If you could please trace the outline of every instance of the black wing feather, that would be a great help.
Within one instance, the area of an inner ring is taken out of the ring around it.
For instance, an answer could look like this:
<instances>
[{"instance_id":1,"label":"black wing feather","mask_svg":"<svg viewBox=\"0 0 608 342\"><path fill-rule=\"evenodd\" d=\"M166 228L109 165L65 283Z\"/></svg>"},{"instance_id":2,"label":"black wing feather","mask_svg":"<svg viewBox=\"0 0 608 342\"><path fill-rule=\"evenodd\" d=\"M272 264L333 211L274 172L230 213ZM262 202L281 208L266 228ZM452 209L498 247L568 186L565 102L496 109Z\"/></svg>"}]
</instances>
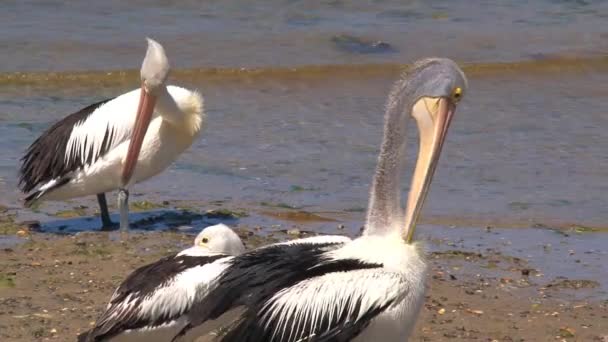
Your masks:
<instances>
[{"instance_id":1,"label":"black wing feather","mask_svg":"<svg viewBox=\"0 0 608 342\"><path fill-rule=\"evenodd\" d=\"M291 341L324 342L346 342L354 339L368 326L372 319L392 305L393 301L388 301L386 304L372 308L366 312L363 316L358 319L349 316L347 312L343 311L339 319L336 321L323 320L316 330L312 332L310 325L305 326L303 330L298 334L300 338L293 338ZM257 342L261 341L272 342L284 342L289 341L281 336L274 336L273 332L277 322L270 322L268 327L261 325L263 313L261 310L257 315L255 310L250 308L228 331L225 335L219 337L218 340L224 342ZM359 300L354 311L357 312L361 304ZM289 325L296 326L298 322L294 322Z\"/></svg>"},{"instance_id":2,"label":"black wing feather","mask_svg":"<svg viewBox=\"0 0 608 342\"><path fill-rule=\"evenodd\" d=\"M97 109L113 98L109 98L90 105L74 113L69 115L53 125L31 144L22 158L22 164L20 168L19 186L24 193L28 193L37 187L54 179L60 178L83 167L83 160L89 162L93 160L92 149L85 159L78 155L79 151L71 151L73 155L79 157L71 158L67 163L65 157L68 142L73 129L76 124L85 120ZM110 145L113 133L108 128L102 144L102 154L105 154Z\"/></svg>"},{"instance_id":3,"label":"black wing feather","mask_svg":"<svg viewBox=\"0 0 608 342\"><path fill-rule=\"evenodd\" d=\"M324 254L329 251L340 247L344 243L323 243L321 244L306 244L276 245L255 250L236 257L232 260L230 265L220 278L218 287L205 297L204 302L194 307L188 315L191 319L190 324L179 334L181 335L209 319L216 319L233 308L243 305L246 309L240 324L235 327L234 333L226 337L226 341L239 341L243 338L261 336L246 333L247 328L253 328L255 317L262 309L265 302L280 290L294 285L303 280L334 272L339 272L382 267L382 265L365 263L355 259L331 260Z\"/></svg>"},{"instance_id":4,"label":"black wing feather","mask_svg":"<svg viewBox=\"0 0 608 342\"><path fill-rule=\"evenodd\" d=\"M160 316L153 320L143 318L139 313L141 303L157 289L162 287L180 273L191 268L204 265L226 257L226 255L220 254L205 256L192 256L175 254L138 268L128 276L114 293L110 301L110 306L98 320L98 324L88 333L86 341L100 341L116 335L122 331L136 329L143 327L151 327L162 324L178 317ZM120 313L118 317L114 317L122 302L126 300L131 294L137 298L133 304L129 306L129 310Z\"/></svg>"},{"instance_id":5,"label":"black wing feather","mask_svg":"<svg viewBox=\"0 0 608 342\"><path fill-rule=\"evenodd\" d=\"M359 335L369 324L372 319L392 305L393 301L388 301L380 306L373 306L361 317L353 317L352 313L359 313L361 306L361 298L351 298L354 303L344 304L338 318L322 317L319 323L310 321L302 326L292 318L284 325L295 327L300 326L296 336L287 337L273 334L279 323L277 320L268 321L265 317L271 309L267 304L268 298L259 297L253 305L247 306L246 311L235 325L229 329L227 333L218 339L223 342L255 342L259 341L276 342L299 341L322 342L342 342L350 341ZM324 274L383 267L379 264L370 264L348 259L335 262L330 268L326 268ZM346 309L352 306L355 308L350 312ZM311 277L323 275L319 274Z\"/></svg>"}]
</instances>

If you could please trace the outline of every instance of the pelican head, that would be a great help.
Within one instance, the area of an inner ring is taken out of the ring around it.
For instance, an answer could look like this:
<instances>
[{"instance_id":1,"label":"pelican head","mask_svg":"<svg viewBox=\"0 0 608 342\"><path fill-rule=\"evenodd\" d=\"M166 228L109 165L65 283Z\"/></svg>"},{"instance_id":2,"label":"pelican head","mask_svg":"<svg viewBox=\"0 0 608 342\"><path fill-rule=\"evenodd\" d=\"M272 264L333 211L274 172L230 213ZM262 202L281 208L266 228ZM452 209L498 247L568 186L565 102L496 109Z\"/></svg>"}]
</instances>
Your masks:
<instances>
[{"instance_id":1,"label":"pelican head","mask_svg":"<svg viewBox=\"0 0 608 342\"><path fill-rule=\"evenodd\" d=\"M164 49L162 45L150 38L146 38L148 43L148 47L140 72L142 86L148 93L155 93L160 87L164 86L169 74L170 68L169 62Z\"/></svg>"},{"instance_id":2,"label":"pelican head","mask_svg":"<svg viewBox=\"0 0 608 342\"><path fill-rule=\"evenodd\" d=\"M206 228L197 235L194 242L194 246L179 254L194 255L199 255L213 253L218 253L230 255L237 255L241 254L246 250L240 238L234 231L224 224L217 224Z\"/></svg>"},{"instance_id":3,"label":"pelican head","mask_svg":"<svg viewBox=\"0 0 608 342\"><path fill-rule=\"evenodd\" d=\"M443 58L434 58L418 61L406 74L406 80L401 89L405 98L413 99L412 103L411 114L417 123L420 141L418 157L410 188L405 215L405 231L404 238L408 243L412 241L416 223L428 191L442 148L452 118L458 104L465 95L467 88L467 80L461 69L451 60Z\"/></svg>"},{"instance_id":4,"label":"pelican head","mask_svg":"<svg viewBox=\"0 0 608 342\"><path fill-rule=\"evenodd\" d=\"M141 82L141 90L135 124L128 151L124 164L122 176L122 183L125 188L133 175L140 151L146 132L151 121L159 91L165 87L165 83L168 77L170 69L169 62L164 49L162 45L152 39L147 38L148 46L147 51L140 70Z\"/></svg>"}]
</instances>

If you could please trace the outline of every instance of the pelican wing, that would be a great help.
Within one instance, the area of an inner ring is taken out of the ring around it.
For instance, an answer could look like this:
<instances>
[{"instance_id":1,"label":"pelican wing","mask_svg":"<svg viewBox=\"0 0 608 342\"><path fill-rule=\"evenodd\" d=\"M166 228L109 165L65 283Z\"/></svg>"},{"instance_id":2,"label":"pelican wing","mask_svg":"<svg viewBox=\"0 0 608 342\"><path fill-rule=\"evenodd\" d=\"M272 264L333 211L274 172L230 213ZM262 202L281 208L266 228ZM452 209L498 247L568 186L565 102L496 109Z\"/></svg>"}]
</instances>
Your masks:
<instances>
[{"instance_id":1,"label":"pelican wing","mask_svg":"<svg viewBox=\"0 0 608 342\"><path fill-rule=\"evenodd\" d=\"M115 291L105 311L98 320L95 327L89 332L86 341L98 341L115 335L126 330L157 326L171 322L181 316L190 309L196 295L207 292L216 278L224 268L223 264L215 262L228 256L221 254L204 256L173 255L139 268L129 275L125 280Z\"/></svg>"},{"instance_id":2,"label":"pelican wing","mask_svg":"<svg viewBox=\"0 0 608 342\"><path fill-rule=\"evenodd\" d=\"M140 90L136 89L113 99L107 99L88 106L68 116L56 123L39 137L27 150L21 162L19 184L23 192L27 193L38 188L41 191L47 191L51 188L63 185L68 181L72 173L92 164L121 143L129 139L134 125Z\"/></svg>"},{"instance_id":3,"label":"pelican wing","mask_svg":"<svg viewBox=\"0 0 608 342\"><path fill-rule=\"evenodd\" d=\"M373 268L353 269L342 271L338 270L301 281L292 286L284 288L268 299L249 306L238 322L221 340L226 341L268 341L272 342L295 341L349 341L356 337L376 316L389 308L404 295L403 287L406 282L400 274L384 271L381 267ZM345 260L335 262L341 264Z\"/></svg>"},{"instance_id":4,"label":"pelican wing","mask_svg":"<svg viewBox=\"0 0 608 342\"><path fill-rule=\"evenodd\" d=\"M232 309L242 306L249 308L257 308L274 295L283 289L287 288L307 279L317 277L327 273L379 267L382 265L367 263L352 259L335 260L326 253L344 245L350 239L343 237L329 237L324 239L305 239L272 245L257 249L233 258L227 262L228 266L219 278L216 287L204 297L198 296L199 300L188 313L188 324L173 340L177 340L188 331L211 319L216 319Z\"/></svg>"},{"instance_id":5,"label":"pelican wing","mask_svg":"<svg viewBox=\"0 0 608 342\"><path fill-rule=\"evenodd\" d=\"M100 107L112 99L106 99L88 106L66 117L52 126L31 144L22 160L19 184L24 192L28 192L40 185L47 182L60 177L67 172L72 171L82 166L81 164L73 163L72 164L66 163L66 151L69 151L68 146L74 127L80 125L88 119Z\"/></svg>"}]
</instances>

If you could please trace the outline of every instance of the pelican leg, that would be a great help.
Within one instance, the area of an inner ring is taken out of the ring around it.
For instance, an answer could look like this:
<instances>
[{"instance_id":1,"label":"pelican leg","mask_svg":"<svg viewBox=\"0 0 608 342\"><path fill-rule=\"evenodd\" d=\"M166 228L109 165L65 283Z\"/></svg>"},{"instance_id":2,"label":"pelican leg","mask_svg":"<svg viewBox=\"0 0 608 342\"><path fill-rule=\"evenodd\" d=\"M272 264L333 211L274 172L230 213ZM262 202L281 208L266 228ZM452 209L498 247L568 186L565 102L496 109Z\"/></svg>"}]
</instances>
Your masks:
<instances>
[{"instance_id":1,"label":"pelican leg","mask_svg":"<svg viewBox=\"0 0 608 342\"><path fill-rule=\"evenodd\" d=\"M128 209L128 200L129 194L128 190L121 188L118 193L118 201L120 213L120 230L125 232L129 230Z\"/></svg>"},{"instance_id":2,"label":"pelican leg","mask_svg":"<svg viewBox=\"0 0 608 342\"><path fill-rule=\"evenodd\" d=\"M111 221L108 209L107 204L105 193L100 193L98 194L97 195L97 199L99 204L100 210L100 215L102 223L102 225L101 229L104 230L111 230L111 229L116 227L116 223L115 223Z\"/></svg>"}]
</instances>

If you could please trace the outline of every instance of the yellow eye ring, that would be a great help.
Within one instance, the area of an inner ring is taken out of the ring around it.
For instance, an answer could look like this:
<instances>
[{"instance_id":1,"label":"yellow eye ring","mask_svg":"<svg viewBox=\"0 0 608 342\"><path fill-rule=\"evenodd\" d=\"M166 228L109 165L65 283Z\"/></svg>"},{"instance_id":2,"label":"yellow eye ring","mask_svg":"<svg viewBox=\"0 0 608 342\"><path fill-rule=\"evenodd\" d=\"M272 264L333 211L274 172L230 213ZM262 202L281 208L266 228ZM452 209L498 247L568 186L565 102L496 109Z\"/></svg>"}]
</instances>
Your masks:
<instances>
[{"instance_id":1,"label":"yellow eye ring","mask_svg":"<svg viewBox=\"0 0 608 342\"><path fill-rule=\"evenodd\" d=\"M457 87L453 89L452 98L455 103L456 102L460 101L460 100L462 97L462 88L458 87Z\"/></svg>"}]
</instances>

